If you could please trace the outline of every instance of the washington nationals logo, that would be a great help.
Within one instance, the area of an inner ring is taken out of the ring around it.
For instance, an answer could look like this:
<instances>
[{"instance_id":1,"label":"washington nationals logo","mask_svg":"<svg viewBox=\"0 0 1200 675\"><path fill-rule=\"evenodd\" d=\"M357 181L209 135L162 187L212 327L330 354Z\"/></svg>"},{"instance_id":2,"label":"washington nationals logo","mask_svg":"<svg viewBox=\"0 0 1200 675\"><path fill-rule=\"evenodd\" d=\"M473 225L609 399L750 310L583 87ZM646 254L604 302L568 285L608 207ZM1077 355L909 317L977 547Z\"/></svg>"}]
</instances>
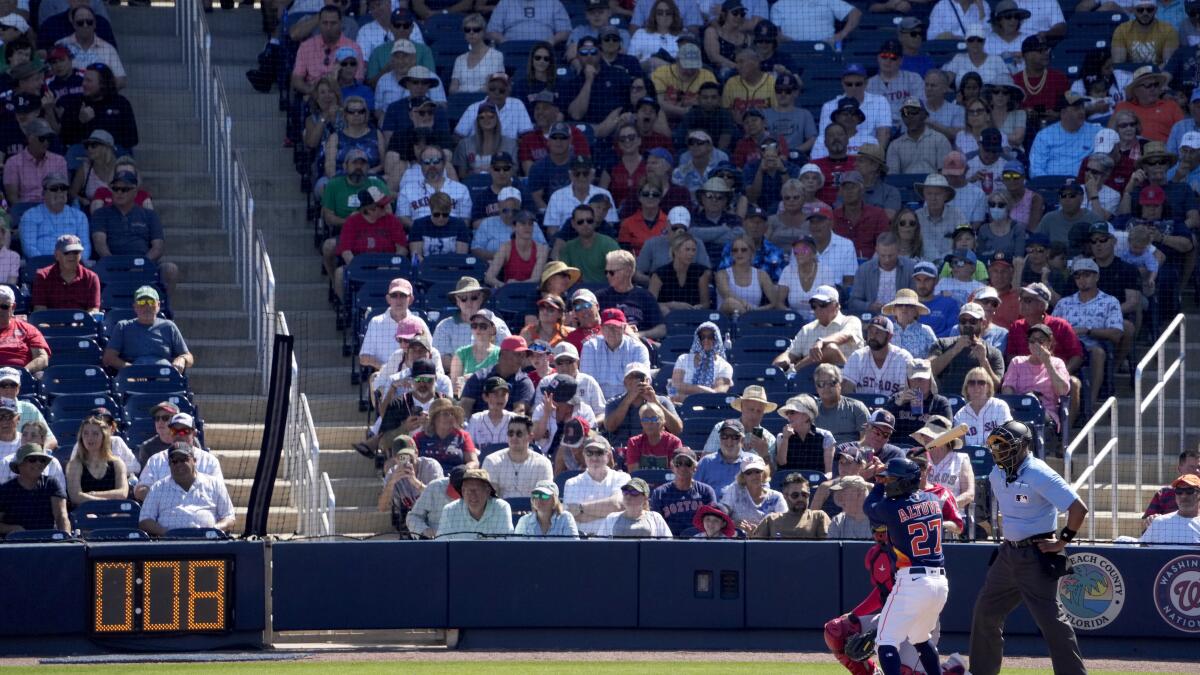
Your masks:
<instances>
[{"instance_id":1,"label":"washington nationals logo","mask_svg":"<svg viewBox=\"0 0 1200 675\"><path fill-rule=\"evenodd\" d=\"M1060 579L1058 586L1058 601L1072 626L1078 630L1097 630L1111 623L1119 615L1125 603L1126 591L1122 574L1108 558L1091 553L1077 553L1069 556L1069 564L1073 569L1073 573Z\"/></svg>"},{"instance_id":2,"label":"washington nationals logo","mask_svg":"<svg viewBox=\"0 0 1200 675\"><path fill-rule=\"evenodd\" d=\"M1180 631L1188 633L1200 633L1200 555L1185 555L1176 558L1165 564L1158 574L1154 582L1154 601L1160 615L1165 622Z\"/></svg>"}]
</instances>

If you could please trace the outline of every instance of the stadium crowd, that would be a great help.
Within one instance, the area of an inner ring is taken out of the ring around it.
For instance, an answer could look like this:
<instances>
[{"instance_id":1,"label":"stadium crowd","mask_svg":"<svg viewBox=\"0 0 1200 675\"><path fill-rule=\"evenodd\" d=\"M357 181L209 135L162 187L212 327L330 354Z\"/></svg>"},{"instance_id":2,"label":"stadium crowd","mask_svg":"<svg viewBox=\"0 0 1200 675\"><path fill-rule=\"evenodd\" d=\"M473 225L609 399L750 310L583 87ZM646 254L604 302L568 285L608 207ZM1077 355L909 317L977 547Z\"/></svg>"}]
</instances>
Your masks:
<instances>
[{"instance_id":1,"label":"stadium crowd","mask_svg":"<svg viewBox=\"0 0 1200 675\"><path fill-rule=\"evenodd\" d=\"M977 499L969 454L998 423L1017 416L1036 426L1042 452L1059 453L1070 433L1115 387L1142 330L1155 332L1176 314L1194 263L1194 228L1200 227L1200 90L1196 90L1200 2L913 1L589 0L371 2L357 18L352 4L297 2L265 20L276 36L248 77L263 91L278 81L290 119L289 134L342 323L356 347L372 423L358 450L375 460L386 480L378 503L399 530L430 537L510 533L515 502L522 534L869 536L860 504L879 463L904 454L928 458L930 487L965 514Z\"/></svg>"},{"instance_id":2,"label":"stadium crowd","mask_svg":"<svg viewBox=\"0 0 1200 675\"><path fill-rule=\"evenodd\" d=\"M1054 0L298 0L263 12L271 39L248 76L259 90L278 84L289 116L287 142L308 197L316 239L336 307L363 369L366 408L373 412L365 440L355 447L376 462L384 479L379 508L391 512L396 529L418 535L871 537L861 502L882 462L907 454L927 466L927 483L951 511L974 521L978 503L970 447L981 446L991 428L1016 415L1036 426L1042 452L1060 450L1072 427L1115 388L1143 329L1153 334L1179 311L1200 225L1200 2ZM125 254L114 242L137 239L137 254L159 260L164 250L152 204L129 159L137 124L119 91L126 79L114 46L95 36L103 3L73 2L66 11L74 30L22 66L15 30L28 31L26 19L1 18L11 91L4 186L29 258L81 246L81 258ZM187 454L202 473L201 450L160 449L172 484L191 495ZM1167 487L1148 512L1196 502L1185 477ZM114 369L129 361L110 341L102 362ZM209 498L212 524L226 523L225 500ZM159 261L162 284L169 290L177 271ZM60 268L84 281L88 265ZM169 351L181 371L191 357Z\"/></svg>"}]
</instances>

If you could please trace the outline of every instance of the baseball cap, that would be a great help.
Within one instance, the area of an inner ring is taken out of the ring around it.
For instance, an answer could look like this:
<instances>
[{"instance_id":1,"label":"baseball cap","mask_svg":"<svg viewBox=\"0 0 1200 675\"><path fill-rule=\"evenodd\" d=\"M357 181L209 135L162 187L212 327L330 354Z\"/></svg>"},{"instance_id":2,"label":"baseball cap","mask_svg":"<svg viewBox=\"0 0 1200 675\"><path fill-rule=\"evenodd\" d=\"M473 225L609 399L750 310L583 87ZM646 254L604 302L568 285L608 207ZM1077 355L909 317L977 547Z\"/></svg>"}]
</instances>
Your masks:
<instances>
[{"instance_id":1,"label":"baseball cap","mask_svg":"<svg viewBox=\"0 0 1200 675\"><path fill-rule=\"evenodd\" d=\"M413 21L413 16L408 8L401 7L392 11L390 17L390 22L394 25L406 23Z\"/></svg>"},{"instance_id":2,"label":"baseball cap","mask_svg":"<svg viewBox=\"0 0 1200 675\"><path fill-rule=\"evenodd\" d=\"M834 287L827 285L823 285L816 288L812 295L810 296L810 300L816 300L820 302L835 302L839 300L839 296L838 291Z\"/></svg>"},{"instance_id":3,"label":"baseball cap","mask_svg":"<svg viewBox=\"0 0 1200 675\"><path fill-rule=\"evenodd\" d=\"M1056 109L1060 110L1077 105L1081 106L1085 105L1092 100L1073 91L1069 91L1061 95L1056 105Z\"/></svg>"},{"instance_id":4,"label":"baseball cap","mask_svg":"<svg viewBox=\"0 0 1200 675\"><path fill-rule=\"evenodd\" d=\"M584 444L590 435L591 429L587 421L578 416L574 416L563 423L563 433L561 437L560 444L565 447L570 448L577 448Z\"/></svg>"},{"instance_id":5,"label":"baseball cap","mask_svg":"<svg viewBox=\"0 0 1200 675\"><path fill-rule=\"evenodd\" d=\"M548 497L559 497L559 490L557 484L552 480L542 480L537 482L531 491L532 494ZM565 439L559 443L565 444Z\"/></svg>"},{"instance_id":6,"label":"baseball cap","mask_svg":"<svg viewBox=\"0 0 1200 675\"><path fill-rule=\"evenodd\" d=\"M569 168L572 170L589 170L593 168L593 163L590 157L583 155L576 155L569 161Z\"/></svg>"},{"instance_id":7,"label":"baseball cap","mask_svg":"<svg viewBox=\"0 0 1200 675\"><path fill-rule=\"evenodd\" d=\"M520 336L510 336L501 341L500 346L501 352L508 351L522 353L529 351L528 350L526 339Z\"/></svg>"},{"instance_id":8,"label":"baseball cap","mask_svg":"<svg viewBox=\"0 0 1200 675\"><path fill-rule=\"evenodd\" d=\"M766 41L777 40L779 33L779 28L771 22L763 20L759 22L754 29L754 41Z\"/></svg>"},{"instance_id":9,"label":"baseball cap","mask_svg":"<svg viewBox=\"0 0 1200 675\"><path fill-rule=\"evenodd\" d=\"M16 399L5 397L0 399L0 412L9 412L13 414L18 414L19 411Z\"/></svg>"},{"instance_id":10,"label":"baseball cap","mask_svg":"<svg viewBox=\"0 0 1200 675\"><path fill-rule=\"evenodd\" d=\"M436 375L437 369L435 362L431 359L420 359L412 363L409 374L413 377L421 376Z\"/></svg>"},{"instance_id":11,"label":"baseball cap","mask_svg":"<svg viewBox=\"0 0 1200 675\"><path fill-rule=\"evenodd\" d=\"M891 429L895 429L895 419L894 415L885 409L880 408L871 412L867 422L874 426L879 426Z\"/></svg>"},{"instance_id":12,"label":"baseball cap","mask_svg":"<svg viewBox=\"0 0 1200 675\"><path fill-rule=\"evenodd\" d=\"M1043 302L1044 304L1049 305L1052 297L1050 290L1045 285L1040 282L1035 282L1021 288L1021 293L1027 295L1033 296Z\"/></svg>"},{"instance_id":13,"label":"baseball cap","mask_svg":"<svg viewBox=\"0 0 1200 675\"><path fill-rule=\"evenodd\" d=\"M1100 234L1111 237L1115 236L1111 224L1106 221L1101 221L1092 224L1088 230L1089 235L1094 234Z\"/></svg>"},{"instance_id":14,"label":"baseball cap","mask_svg":"<svg viewBox=\"0 0 1200 675\"><path fill-rule=\"evenodd\" d=\"M827 206L821 206L810 209L806 209L806 220L809 220L817 218L824 218L832 221L834 217L832 210Z\"/></svg>"},{"instance_id":15,"label":"baseball cap","mask_svg":"<svg viewBox=\"0 0 1200 675\"><path fill-rule=\"evenodd\" d=\"M845 185L851 183L862 185L864 184L864 179L861 174L861 173L856 170L851 170L842 174L841 185Z\"/></svg>"},{"instance_id":16,"label":"baseball cap","mask_svg":"<svg viewBox=\"0 0 1200 675\"><path fill-rule=\"evenodd\" d=\"M564 357L569 358L575 361L579 361L579 354L577 348L569 342L563 340L556 344L552 350L552 356L555 361Z\"/></svg>"},{"instance_id":17,"label":"baseball cap","mask_svg":"<svg viewBox=\"0 0 1200 675\"><path fill-rule=\"evenodd\" d=\"M907 378L912 379L933 379L933 375L931 366L931 362L927 359L913 359L907 368Z\"/></svg>"},{"instance_id":18,"label":"baseball cap","mask_svg":"<svg viewBox=\"0 0 1200 675\"><path fill-rule=\"evenodd\" d=\"M413 288L411 283L408 279L402 278L395 278L390 283L388 289L388 294L399 292L411 296L413 295Z\"/></svg>"},{"instance_id":19,"label":"baseball cap","mask_svg":"<svg viewBox=\"0 0 1200 675\"><path fill-rule=\"evenodd\" d=\"M189 413L180 413L174 414L168 424L169 427L182 427L190 429L194 429L195 427L194 419Z\"/></svg>"},{"instance_id":20,"label":"baseball cap","mask_svg":"<svg viewBox=\"0 0 1200 675\"><path fill-rule=\"evenodd\" d=\"M69 186L69 183L64 175L60 173L55 172L47 175L43 178L42 183L43 188L46 188L60 186Z\"/></svg>"},{"instance_id":21,"label":"baseball cap","mask_svg":"<svg viewBox=\"0 0 1200 675\"><path fill-rule=\"evenodd\" d=\"M139 287L134 293L134 301L147 298L149 298L159 302L160 297L156 289L149 285Z\"/></svg>"},{"instance_id":22,"label":"baseball cap","mask_svg":"<svg viewBox=\"0 0 1200 675\"><path fill-rule=\"evenodd\" d=\"M506 391L510 389L508 382L504 378L497 376L493 376L486 379L482 388L485 394L494 392L500 390L504 390Z\"/></svg>"},{"instance_id":23,"label":"baseball cap","mask_svg":"<svg viewBox=\"0 0 1200 675\"><path fill-rule=\"evenodd\" d=\"M889 335L894 335L894 328L892 322L888 317L881 315L877 315L868 322L867 327L874 327L884 331Z\"/></svg>"},{"instance_id":24,"label":"baseball cap","mask_svg":"<svg viewBox=\"0 0 1200 675\"><path fill-rule=\"evenodd\" d=\"M1060 191L1071 191L1078 194L1083 192L1083 187L1074 176L1064 179L1063 183L1059 188Z\"/></svg>"},{"instance_id":25,"label":"baseball cap","mask_svg":"<svg viewBox=\"0 0 1200 675\"><path fill-rule=\"evenodd\" d=\"M974 302L970 302L963 304L959 311L959 316L969 316L976 319L983 319L985 315L983 308L978 304Z\"/></svg>"},{"instance_id":26,"label":"baseball cap","mask_svg":"<svg viewBox=\"0 0 1200 675\"><path fill-rule=\"evenodd\" d=\"M335 55L335 60L340 63L341 61L352 58L357 59L358 54L353 48L346 46L347 47L342 47L336 50Z\"/></svg>"},{"instance_id":27,"label":"baseball cap","mask_svg":"<svg viewBox=\"0 0 1200 675\"><path fill-rule=\"evenodd\" d=\"M639 373L647 377L651 376L651 370L647 364L639 361L634 361L627 364L626 365L624 370L623 377L627 377L635 373Z\"/></svg>"},{"instance_id":28,"label":"baseball cap","mask_svg":"<svg viewBox=\"0 0 1200 675\"><path fill-rule=\"evenodd\" d=\"M685 446L676 450L672 458L672 463L681 458L690 460L693 466L699 462L696 453L690 448Z\"/></svg>"},{"instance_id":29,"label":"baseball cap","mask_svg":"<svg viewBox=\"0 0 1200 675\"><path fill-rule=\"evenodd\" d=\"M511 185L502 189L497 196L497 201L504 201L508 199L517 199L519 202L522 198L521 191Z\"/></svg>"},{"instance_id":30,"label":"baseball cap","mask_svg":"<svg viewBox=\"0 0 1200 675\"><path fill-rule=\"evenodd\" d=\"M692 69L698 69L702 67L702 60L699 46L694 44L686 43L678 46L677 59L678 63L681 68Z\"/></svg>"},{"instance_id":31,"label":"baseball cap","mask_svg":"<svg viewBox=\"0 0 1200 675\"><path fill-rule=\"evenodd\" d=\"M601 315L602 325L606 326L610 325L623 327L627 325L626 317L623 311L619 309L612 308L601 311Z\"/></svg>"},{"instance_id":32,"label":"baseball cap","mask_svg":"<svg viewBox=\"0 0 1200 675\"><path fill-rule=\"evenodd\" d=\"M728 430L732 431L741 436L745 436L745 428L741 421L737 419L726 419L719 425L718 433Z\"/></svg>"},{"instance_id":33,"label":"baseball cap","mask_svg":"<svg viewBox=\"0 0 1200 675\"><path fill-rule=\"evenodd\" d=\"M578 392L578 384L576 378L566 374L560 373L553 376L550 380L545 389L551 393L553 400L557 403L568 403L575 399Z\"/></svg>"},{"instance_id":34,"label":"baseball cap","mask_svg":"<svg viewBox=\"0 0 1200 675\"><path fill-rule=\"evenodd\" d=\"M1038 232L1036 233L1029 233L1026 240L1026 247L1034 245L1039 245L1045 247L1049 247L1051 242L1049 238L1045 233Z\"/></svg>"},{"instance_id":35,"label":"baseball cap","mask_svg":"<svg viewBox=\"0 0 1200 675\"><path fill-rule=\"evenodd\" d=\"M1148 185L1140 191L1138 198L1139 204L1160 205L1166 202L1166 198L1165 191L1159 185Z\"/></svg>"},{"instance_id":36,"label":"baseball cap","mask_svg":"<svg viewBox=\"0 0 1200 675\"><path fill-rule=\"evenodd\" d=\"M1027 330L1027 335L1037 332L1049 337L1053 337L1053 334L1050 328L1044 323L1039 323L1029 327Z\"/></svg>"},{"instance_id":37,"label":"baseball cap","mask_svg":"<svg viewBox=\"0 0 1200 675\"><path fill-rule=\"evenodd\" d=\"M920 99L913 97L908 97L903 102L901 106L901 110L908 108L913 108L921 110L926 110L925 106Z\"/></svg>"},{"instance_id":38,"label":"baseball cap","mask_svg":"<svg viewBox=\"0 0 1200 675\"><path fill-rule=\"evenodd\" d=\"M1119 143L1119 137L1116 131L1105 127L1095 134L1093 145L1093 152L1105 154L1109 153Z\"/></svg>"},{"instance_id":39,"label":"baseball cap","mask_svg":"<svg viewBox=\"0 0 1200 675\"><path fill-rule=\"evenodd\" d=\"M674 159L672 154L667 148L658 147L649 151L649 156L657 157L665 161L669 165L673 167L674 165Z\"/></svg>"},{"instance_id":40,"label":"baseball cap","mask_svg":"<svg viewBox=\"0 0 1200 675\"><path fill-rule=\"evenodd\" d=\"M775 87L776 92L783 90L795 90L799 88L799 82L795 75L789 73L776 76Z\"/></svg>"},{"instance_id":41,"label":"baseball cap","mask_svg":"<svg viewBox=\"0 0 1200 675\"><path fill-rule=\"evenodd\" d=\"M1100 270L1098 265L1093 259L1080 257L1073 260L1070 265L1070 270L1072 274L1084 271L1090 272L1098 274Z\"/></svg>"},{"instance_id":42,"label":"baseball cap","mask_svg":"<svg viewBox=\"0 0 1200 675\"><path fill-rule=\"evenodd\" d=\"M925 25L923 21L919 18L914 16L907 16L901 20L898 26L900 31L911 32L923 28Z\"/></svg>"},{"instance_id":43,"label":"baseball cap","mask_svg":"<svg viewBox=\"0 0 1200 675\"><path fill-rule=\"evenodd\" d=\"M52 63L55 61L62 59L71 59L73 54L65 47L60 45L51 49L47 56L47 62Z\"/></svg>"},{"instance_id":44,"label":"baseball cap","mask_svg":"<svg viewBox=\"0 0 1200 675\"><path fill-rule=\"evenodd\" d=\"M172 417L180 412L178 406L169 401L161 401L149 410L153 414L161 410L170 413ZM3 377L0 375L0 381L3 381Z\"/></svg>"},{"instance_id":45,"label":"baseball cap","mask_svg":"<svg viewBox=\"0 0 1200 675\"><path fill-rule=\"evenodd\" d=\"M952 151L943 158L941 174L951 176L960 176L965 174L967 169L967 164L965 156L960 152L956 151Z\"/></svg>"},{"instance_id":46,"label":"baseball cap","mask_svg":"<svg viewBox=\"0 0 1200 675\"><path fill-rule=\"evenodd\" d=\"M939 276L937 268L933 263L926 261L921 261L916 264L913 269L912 277L923 275L936 278Z\"/></svg>"},{"instance_id":47,"label":"baseball cap","mask_svg":"<svg viewBox=\"0 0 1200 675\"><path fill-rule=\"evenodd\" d=\"M1185 147L1195 149L1200 149L1200 131L1191 131L1184 133L1180 143L1181 148Z\"/></svg>"},{"instance_id":48,"label":"baseball cap","mask_svg":"<svg viewBox=\"0 0 1200 675\"><path fill-rule=\"evenodd\" d=\"M1046 40L1039 35L1033 35L1023 39L1021 46L1021 53L1023 54L1029 52L1043 51L1049 49L1050 47Z\"/></svg>"},{"instance_id":49,"label":"baseball cap","mask_svg":"<svg viewBox=\"0 0 1200 675\"><path fill-rule=\"evenodd\" d=\"M430 97L423 95L419 96L413 96L408 99L408 105L410 110L416 110L428 106L436 106L436 104Z\"/></svg>"},{"instance_id":50,"label":"baseball cap","mask_svg":"<svg viewBox=\"0 0 1200 675\"><path fill-rule=\"evenodd\" d=\"M572 305L576 302L580 301L587 302L594 306L598 304L598 301L594 293L590 289L582 288L577 290L572 294L571 299Z\"/></svg>"},{"instance_id":51,"label":"baseball cap","mask_svg":"<svg viewBox=\"0 0 1200 675\"><path fill-rule=\"evenodd\" d=\"M843 77L850 75L856 75L866 77L866 69L860 63L848 63L843 69L841 75Z\"/></svg>"},{"instance_id":52,"label":"baseball cap","mask_svg":"<svg viewBox=\"0 0 1200 675\"><path fill-rule=\"evenodd\" d=\"M756 454L752 457L742 461L739 469L739 473L746 473L752 471L765 471L767 466L763 459Z\"/></svg>"},{"instance_id":53,"label":"baseball cap","mask_svg":"<svg viewBox=\"0 0 1200 675\"><path fill-rule=\"evenodd\" d=\"M391 54L400 53L416 54L416 49L415 45L411 40L402 38L395 40L391 49Z\"/></svg>"},{"instance_id":54,"label":"baseball cap","mask_svg":"<svg viewBox=\"0 0 1200 675\"><path fill-rule=\"evenodd\" d=\"M73 234L65 234L58 237L55 246L55 251L64 253L75 252L83 252L84 248L79 237Z\"/></svg>"},{"instance_id":55,"label":"baseball cap","mask_svg":"<svg viewBox=\"0 0 1200 675\"><path fill-rule=\"evenodd\" d=\"M17 369L10 367L0 368L0 383L9 382L13 382L19 385L21 382L21 377Z\"/></svg>"},{"instance_id":56,"label":"baseball cap","mask_svg":"<svg viewBox=\"0 0 1200 675\"><path fill-rule=\"evenodd\" d=\"M14 112L21 113L33 112L40 109L41 104L38 98L22 93L18 93L11 98Z\"/></svg>"},{"instance_id":57,"label":"baseball cap","mask_svg":"<svg viewBox=\"0 0 1200 675\"><path fill-rule=\"evenodd\" d=\"M689 210L683 206L676 206L671 209L668 214L668 223L671 225L682 225L686 227L690 226L691 218Z\"/></svg>"},{"instance_id":58,"label":"baseball cap","mask_svg":"<svg viewBox=\"0 0 1200 675\"><path fill-rule=\"evenodd\" d=\"M768 216L764 210L756 204L750 204L747 208L746 214L743 219L743 221L752 218L762 219L766 220Z\"/></svg>"},{"instance_id":59,"label":"baseball cap","mask_svg":"<svg viewBox=\"0 0 1200 675\"><path fill-rule=\"evenodd\" d=\"M1013 266L1013 257L1006 251L995 251L988 256L988 265L999 264L1004 265Z\"/></svg>"},{"instance_id":60,"label":"baseball cap","mask_svg":"<svg viewBox=\"0 0 1200 675\"><path fill-rule=\"evenodd\" d=\"M1174 489L1185 487L1200 488L1200 478L1194 474L1182 474L1171 483L1171 487Z\"/></svg>"},{"instance_id":61,"label":"baseball cap","mask_svg":"<svg viewBox=\"0 0 1200 675\"><path fill-rule=\"evenodd\" d=\"M1003 138L1000 131L995 128L986 128L981 132L980 139L980 146L985 149L996 153L1002 149L1003 142Z\"/></svg>"},{"instance_id":62,"label":"baseball cap","mask_svg":"<svg viewBox=\"0 0 1200 675\"><path fill-rule=\"evenodd\" d=\"M179 455L190 457L194 457L194 450L190 444L181 441L172 444L168 451L168 457Z\"/></svg>"}]
</instances>

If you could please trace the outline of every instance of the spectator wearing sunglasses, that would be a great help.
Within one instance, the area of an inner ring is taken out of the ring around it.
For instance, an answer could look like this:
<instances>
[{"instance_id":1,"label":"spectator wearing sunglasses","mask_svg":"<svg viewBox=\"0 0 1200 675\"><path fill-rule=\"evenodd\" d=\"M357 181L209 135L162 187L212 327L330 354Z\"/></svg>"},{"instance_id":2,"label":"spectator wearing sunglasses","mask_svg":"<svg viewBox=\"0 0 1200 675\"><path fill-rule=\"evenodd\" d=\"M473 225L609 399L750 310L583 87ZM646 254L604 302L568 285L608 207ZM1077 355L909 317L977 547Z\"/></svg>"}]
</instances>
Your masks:
<instances>
[{"instance_id":1,"label":"spectator wearing sunglasses","mask_svg":"<svg viewBox=\"0 0 1200 675\"><path fill-rule=\"evenodd\" d=\"M50 150L57 137L45 120L37 118L22 126L26 141L25 147L4 162L4 188L12 218L18 222L22 213L43 201L43 179L52 174L67 175L67 165L64 157Z\"/></svg>"},{"instance_id":2,"label":"spectator wearing sunglasses","mask_svg":"<svg viewBox=\"0 0 1200 675\"><path fill-rule=\"evenodd\" d=\"M717 503L717 496L712 487L695 479L697 460L696 453L689 448L682 447L675 451L671 463L672 481L653 489L650 499L650 508L664 517L673 534L679 535L693 525L694 516L701 508Z\"/></svg>"},{"instance_id":3,"label":"spectator wearing sunglasses","mask_svg":"<svg viewBox=\"0 0 1200 675\"><path fill-rule=\"evenodd\" d=\"M367 9L372 21L360 27L354 37L362 52L368 59L367 78L372 79L370 63L375 59L375 53L378 48L400 39L408 39L415 43L425 44L420 28L415 22L413 12L407 7L398 7L392 10L392 3L388 0L368 0ZM381 52L385 62L391 52Z\"/></svg>"},{"instance_id":4,"label":"spectator wearing sunglasses","mask_svg":"<svg viewBox=\"0 0 1200 675\"><path fill-rule=\"evenodd\" d=\"M85 68L96 63L103 64L113 71L118 89L123 88L127 83L125 70L115 47L107 41L96 35L96 17L90 7L75 7L69 14L74 30L72 35L60 39L55 43L70 50L75 68Z\"/></svg>"},{"instance_id":5,"label":"spectator wearing sunglasses","mask_svg":"<svg viewBox=\"0 0 1200 675\"><path fill-rule=\"evenodd\" d=\"M66 532L71 530L66 511L66 493L64 484L60 479L46 475L46 469L54 459L45 449L35 444L26 444L19 449L8 463L8 468L16 476L0 486L0 534L29 530L55 529Z\"/></svg>"},{"instance_id":6,"label":"spectator wearing sunglasses","mask_svg":"<svg viewBox=\"0 0 1200 675\"><path fill-rule=\"evenodd\" d=\"M578 539L578 529L572 515L564 510L563 504L559 500L559 488L553 480L543 480L536 484L530 494L532 512L523 515L514 528L514 535L531 538L542 537Z\"/></svg>"},{"instance_id":7,"label":"spectator wearing sunglasses","mask_svg":"<svg viewBox=\"0 0 1200 675\"><path fill-rule=\"evenodd\" d=\"M140 501L145 500L153 485L171 474L173 464L169 462L170 454L176 452L182 445L191 448L196 472L210 477L224 485L224 477L219 461L212 454L200 447L196 434L194 417L186 413L179 413L172 416L167 425L174 441L167 448L151 456L146 462L140 474L138 484L134 489L134 498Z\"/></svg>"},{"instance_id":8,"label":"spectator wearing sunglasses","mask_svg":"<svg viewBox=\"0 0 1200 675\"><path fill-rule=\"evenodd\" d=\"M131 364L171 365L182 374L194 364L194 359L187 346L179 329L173 321L158 317L160 298L156 289L151 286L142 286L134 292L134 302L135 318L119 322L111 335L103 356L103 365L116 370L120 370Z\"/></svg>"},{"instance_id":9,"label":"spectator wearing sunglasses","mask_svg":"<svg viewBox=\"0 0 1200 675\"><path fill-rule=\"evenodd\" d=\"M1133 5L1133 14L1130 19L1117 27L1112 36L1112 53L1114 64L1131 63L1164 65L1180 45L1178 30L1168 22L1157 18L1158 4L1157 0L1136 0Z\"/></svg>"},{"instance_id":10,"label":"spectator wearing sunglasses","mask_svg":"<svg viewBox=\"0 0 1200 675\"><path fill-rule=\"evenodd\" d=\"M145 465L152 456L169 448L176 439L169 425L172 418L180 412L178 406L169 401L162 401L149 410L154 422L155 435L140 442L137 448L136 456L140 466ZM0 387L4 381L0 378Z\"/></svg>"},{"instance_id":11,"label":"spectator wearing sunglasses","mask_svg":"<svg viewBox=\"0 0 1200 675\"><path fill-rule=\"evenodd\" d=\"M536 485L553 480L553 468L550 461L546 456L531 450L533 422L528 416L508 413L505 418L507 422L504 426L506 431L507 447L491 454L483 460L483 467L492 478L492 482L500 498L522 497L532 491Z\"/></svg>"},{"instance_id":12,"label":"spectator wearing sunglasses","mask_svg":"<svg viewBox=\"0 0 1200 675\"><path fill-rule=\"evenodd\" d=\"M142 508L139 526L142 530L154 536L162 536L172 529L208 527L223 531L231 529L236 521L233 506L222 478L210 476L198 470L196 449L185 443L178 443L169 450L170 473L149 490Z\"/></svg>"},{"instance_id":13,"label":"spectator wearing sunglasses","mask_svg":"<svg viewBox=\"0 0 1200 675\"><path fill-rule=\"evenodd\" d=\"M68 182L65 175L53 173L42 179L43 195L43 203L25 211L21 218L20 226L21 240L24 257L28 259L40 256L53 256L58 237L66 234L73 234L83 242L90 242L89 227L86 216L77 208L67 204L68 194ZM90 258L90 244L84 243L84 258Z\"/></svg>"},{"instance_id":14,"label":"spectator wearing sunglasses","mask_svg":"<svg viewBox=\"0 0 1200 675\"><path fill-rule=\"evenodd\" d=\"M39 4L38 13L40 18L35 22L37 26L37 50L48 52L53 49L58 41L73 34L75 30L73 19L74 9L79 6L85 6L92 10L95 20L95 33L114 47L118 46L107 9L103 2L89 2L82 0L71 2L67 0L48 0Z\"/></svg>"},{"instance_id":15,"label":"spectator wearing sunglasses","mask_svg":"<svg viewBox=\"0 0 1200 675\"><path fill-rule=\"evenodd\" d=\"M356 79L362 80L365 74L365 59L358 44L344 34L342 12L336 4L323 6L317 16L318 34L305 38L311 28L311 22L306 30L302 25L308 22L302 20L292 29L293 39L298 41L302 40L296 56L290 80L292 89L302 95L307 96L312 92L317 81L328 74L334 73L338 66L334 56L338 50L344 47L350 48L355 52L357 59L355 74Z\"/></svg>"},{"instance_id":16,"label":"spectator wearing sunglasses","mask_svg":"<svg viewBox=\"0 0 1200 675\"><path fill-rule=\"evenodd\" d=\"M781 488L787 511L768 514L750 533L750 538L771 540L790 539L823 539L827 537L831 519L823 510L809 508L810 490L807 479L802 473L794 472L784 478Z\"/></svg>"}]
</instances>

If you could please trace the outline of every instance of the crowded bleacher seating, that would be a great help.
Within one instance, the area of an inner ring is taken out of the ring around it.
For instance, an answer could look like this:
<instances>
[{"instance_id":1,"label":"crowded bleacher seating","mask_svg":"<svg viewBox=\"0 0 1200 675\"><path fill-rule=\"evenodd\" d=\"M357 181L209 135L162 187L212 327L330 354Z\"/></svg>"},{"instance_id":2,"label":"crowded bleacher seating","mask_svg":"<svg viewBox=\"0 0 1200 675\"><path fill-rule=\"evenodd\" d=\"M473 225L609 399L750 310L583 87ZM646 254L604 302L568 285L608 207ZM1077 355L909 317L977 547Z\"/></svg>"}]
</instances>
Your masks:
<instances>
[{"instance_id":1,"label":"crowded bleacher seating","mask_svg":"<svg viewBox=\"0 0 1200 675\"><path fill-rule=\"evenodd\" d=\"M247 75L259 91L278 85L314 243L360 397L365 437L354 446L381 474L379 503L399 532L426 537L614 535L779 538L871 538L861 504L880 460L926 452L929 488L947 490L965 513L978 499L965 447L983 445L989 430L1014 415L1035 425L1042 455L1061 454L1075 428L1118 388L1134 354L1181 310L1200 226L1200 30L1186 12L1165 12L1161 3L1010 0L971 2L556 0L440 3L368 0L361 3L297 3L264 21L279 57ZM177 526L229 528L232 522L219 462L204 450L186 375L194 359L169 312L179 269L163 258L165 229L136 168L137 129L111 24L83 2L43 20L36 68L8 55L0 118L8 230L0 230L0 343L0 364L42 374L12 407L0 398L0 444L27 491L36 482L55 510L36 513L38 524L57 528L57 498L76 504L128 494L143 501L141 527L153 535ZM175 516L194 482L210 515L188 523ZM15 42L30 24L0 16L0 37ZM54 455L18 445L28 423ZM957 443L931 444L959 421L970 429ZM83 413L111 405L107 419ZM1089 20L1112 10L1120 21Z\"/></svg>"}]
</instances>

